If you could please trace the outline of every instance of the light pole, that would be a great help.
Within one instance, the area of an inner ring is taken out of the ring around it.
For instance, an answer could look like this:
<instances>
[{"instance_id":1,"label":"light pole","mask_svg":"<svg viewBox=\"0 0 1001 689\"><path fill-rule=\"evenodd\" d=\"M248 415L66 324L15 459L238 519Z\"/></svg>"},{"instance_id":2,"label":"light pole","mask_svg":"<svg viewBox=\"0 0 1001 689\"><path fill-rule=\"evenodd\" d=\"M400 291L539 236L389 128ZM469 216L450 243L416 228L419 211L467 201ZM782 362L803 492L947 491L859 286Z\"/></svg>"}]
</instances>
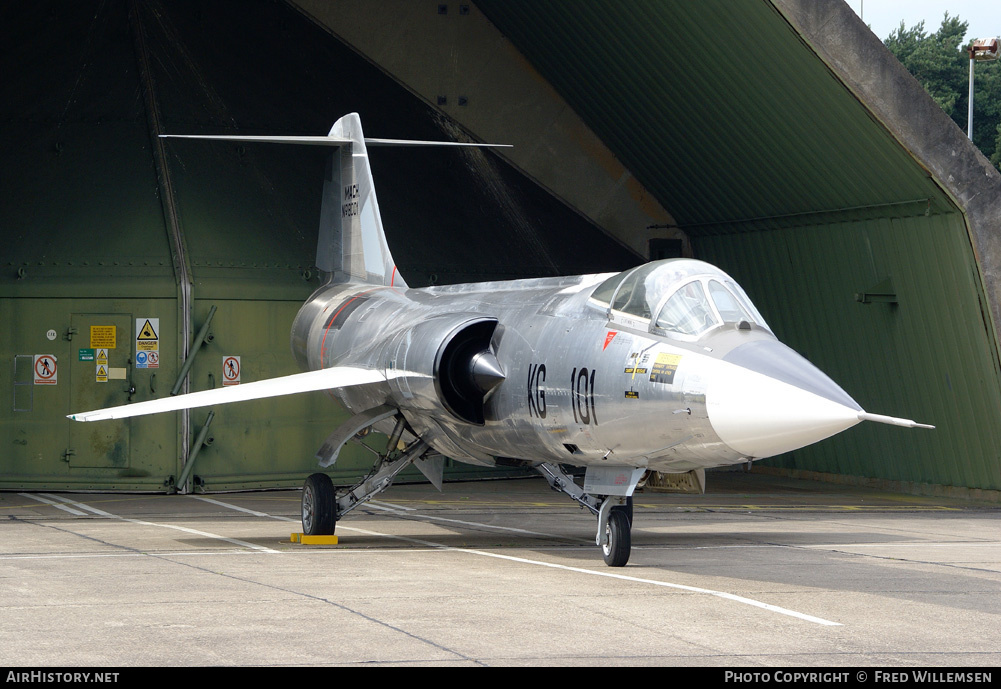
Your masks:
<instances>
[{"instance_id":1,"label":"light pole","mask_svg":"<svg viewBox=\"0 0 1001 689\"><path fill-rule=\"evenodd\" d=\"M975 62L985 62L997 60L999 56L999 42L997 38L981 38L972 42L968 49L970 62L969 85L968 112L968 138L972 140L974 86L974 66Z\"/></svg>"}]
</instances>

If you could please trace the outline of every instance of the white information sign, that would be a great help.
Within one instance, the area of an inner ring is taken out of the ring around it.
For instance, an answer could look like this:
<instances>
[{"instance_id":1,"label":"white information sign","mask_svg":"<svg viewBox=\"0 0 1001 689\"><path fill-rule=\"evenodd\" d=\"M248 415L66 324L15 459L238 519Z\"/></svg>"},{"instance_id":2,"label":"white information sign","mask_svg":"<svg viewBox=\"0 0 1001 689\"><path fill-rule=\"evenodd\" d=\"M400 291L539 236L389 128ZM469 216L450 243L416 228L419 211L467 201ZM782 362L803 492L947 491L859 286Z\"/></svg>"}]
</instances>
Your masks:
<instances>
[{"instance_id":1,"label":"white information sign","mask_svg":"<svg viewBox=\"0 0 1001 689\"><path fill-rule=\"evenodd\" d=\"M240 384L241 374L241 367L240 356L223 356L223 386Z\"/></svg>"},{"instance_id":2,"label":"white information sign","mask_svg":"<svg viewBox=\"0 0 1001 689\"><path fill-rule=\"evenodd\" d=\"M33 356L34 370L34 385L57 385L57 358L49 354L37 354Z\"/></svg>"}]
</instances>

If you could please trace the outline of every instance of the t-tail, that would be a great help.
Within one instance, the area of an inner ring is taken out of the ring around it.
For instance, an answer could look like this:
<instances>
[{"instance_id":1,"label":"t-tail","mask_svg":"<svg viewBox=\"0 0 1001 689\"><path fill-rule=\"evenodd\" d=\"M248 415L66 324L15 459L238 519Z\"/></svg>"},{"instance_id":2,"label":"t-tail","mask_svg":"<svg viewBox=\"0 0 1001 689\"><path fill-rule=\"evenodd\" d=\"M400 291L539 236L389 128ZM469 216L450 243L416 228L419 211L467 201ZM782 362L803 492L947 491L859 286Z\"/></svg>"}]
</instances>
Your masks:
<instances>
[{"instance_id":1,"label":"t-tail","mask_svg":"<svg viewBox=\"0 0 1001 689\"><path fill-rule=\"evenodd\" d=\"M165 138L185 138L327 146L335 148L326 164L317 247L316 266L334 282L358 282L406 289L407 285L397 268L385 236L368 155L368 146L396 145L409 146L459 146L496 147L504 145L452 142L381 139L364 138L360 116L351 112L336 121L327 136L241 136L219 135L160 135Z\"/></svg>"},{"instance_id":2,"label":"t-tail","mask_svg":"<svg viewBox=\"0 0 1001 689\"><path fill-rule=\"evenodd\" d=\"M166 138L179 138L327 146L333 149L327 167L323 190L316 265L331 281L365 283L406 289L407 285L398 271L386 241L368 157L368 146L458 146L493 147L502 145L470 143L379 139L364 138L359 114L351 113L339 119L325 136L161 135ZM321 390L383 384L393 373L352 367L336 366L287 376L92 411L70 414L69 418L78 421L95 421L122 418Z\"/></svg>"},{"instance_id":3,"label":"t-tail","mask_svg":"<svg viewBox=\"0 0 1001 689\"><path fill-rule=\"evenodd\" d=\"M339 119L330 130L329 137L349 141L340 146L327 161L319 226L316 265L321 271L328 273L334 282L359 282L404 288L408 286L399 273L386 240L359 114L353 113Z\"/></svg>"}]
</instances>

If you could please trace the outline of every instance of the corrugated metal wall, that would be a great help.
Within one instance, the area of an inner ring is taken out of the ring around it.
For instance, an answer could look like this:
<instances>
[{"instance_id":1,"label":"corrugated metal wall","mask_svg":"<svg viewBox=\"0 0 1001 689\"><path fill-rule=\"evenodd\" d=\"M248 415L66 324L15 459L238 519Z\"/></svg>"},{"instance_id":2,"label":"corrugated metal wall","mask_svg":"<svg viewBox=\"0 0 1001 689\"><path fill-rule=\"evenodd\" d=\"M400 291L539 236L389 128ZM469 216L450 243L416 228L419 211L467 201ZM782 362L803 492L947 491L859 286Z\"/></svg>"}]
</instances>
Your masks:
<instances>
[{"instance_id":1,"label":"corrugated metal wall","mask_svg":"<svg viewBox=\"0 0 1001 689\"><path fill-rule=\"evenodd\" d=\"M934 212L953 209L936 184L839 81L766 0L709 0L682 2L596 0L584 3L536 2L529 0L481 0L477 4L683 226L931 199Z\"/></svg>"},{"instance_id":2,"label":"corrugated metal wall","mask_svg":"<svg viewBox=\"0 0 1001 689\"><path fill-rule=\"evenodd\" d=\"M770 460L770 465L855 476L998 490L1001 486L1001 397L995 345L985 322L979 277L961 213L924 216L870 218L692 237L696 254L723 267L740 281L773 327L778 337L823 369L868 411L912 418L938 426L934 431L909 430L865 423L822 443ZM856 297L890 279L897 300L860 302Z\"/></svg>"},{"instance_id":3,"label":"corrugated metal wall","mask_svg":"<svg viewBox=\"0 0 1001 689\"><path fill-rule=\"evenodd\" d=\"M137 2L110 0L76 3L54 1L5 7L0 14L0 258L0 362L0 388L9 400L0 409L0 488L165 490L182 473L181 455L205 422L208 410L193 410L188 432L175 414L82 425L64 418L70 412L166 396L180 373L184 348L215 308L210 341L199 350L190 373L191 392L222 385L224 355L241 356L243 382L297 372L289 347L289 331L298 307L319 284L314 265L324 154L298 147L258 147L178 141L159 142L156 133L324 133L344 113L360 111L369 135L440 140L447 125L436 112L287 4L265 3L250 12L241 2ZM455 152L381 149L372 159L383 217L400 267L411 285L623 269L636 257L510 166L481 154L478 166ZM299 485L316 468L314 452L347 414L323 393L218 408L208 434L214 442L199 454L193 474L212 490ZM88 329L95 324L116 332L108 363L123 377L98 381ZM158 368L137 367L136 318L159 319ZM370 468L373 455L353 445L344 450L332 475L347 482ZM33 385L30 365L33 354L56 355L60 372L55 385ZM182 284L191 279L191 332L183 334ZM488 470L458 464L448 477L480 476ZM559 229L541 236L539 227Z\"/></svg>"},{"instance_id":4,"label":"corrugated metal wall","mask_svg":"<svg viewBox=\"0 0 1001 689\"><path fill-rule=\"evenodd\" d=\"M530 0L479 0L477 5L551 83L691 237L695 256L718 264L743 283L779 336L832 376L869 411L918 419L939 426L936 431L914 431L863 424L840 436L772 461L785 467L858 476L982 488L1001 489L1001 387L995 334L985 319L983 283L962 212L930 175L842 83L767 0L742 1L537 3ZM899 303L856 303L855 294L868 290L891 278Z\"/></svg>"},{"instance_id":5,"label":"corrugated metal wall","mask_svg":"<svg viewBox=\"0 0 1001 689\"><path fill-rule=\"evenodd\" d=\"M121 328L122 356L135 356L129 318L157 315L172 334L164 343L162 371L135 371L138 400L171 383L180 362L177 293L179 263L193 275L195 329L217 305L216 341L202 352L193 371L193 390L218 383L222 354L246 353L247 376L293 372L285 338L295 308L315 284L300 277L311 264L318 198L309 184L316 161L297 165L284 153L172 144L165 152L188 254L182 261L172 250L151 143L149 102L156 103L164 126L172 131L320 132L345 111L359 110L373 135L435 139L442 131L433 110L289 7L277 2L248 13L235 3L117 1L10 6L3 15L0 60L0 227L6 247L0 279L0 314L13 330L0 340L0 388L17 393L16 354L56 353L73 373L70 386L36 390L37 416L4 410L0 426L14 451L4 472L13 487L42 474L129 478L129 485L151 485L176 472L177 449L189 441L172 426L128 436L129 451L169 457L152 470L146 456L121 463L120 437L90 437L112 466L75 467L68 421L75 385L96 384L69 331L106 315ZM936 432L908 431L865 424L834 440L775 461L786 466L866 476L990 488L1001 488L998 351L992 329L985 324L980 274L960 208L834 75L767 0L540 3L530 0L479 0L480 7L691 236L698 256L718 263L742 281L780 336L813 360L870 410L936 423ZM411 284L616 269L635 259L534 185L517 185L517 172L497 165L489 184L461 157L434 159L409 152L373 161L390 241ZM280 454L310 453L335 422L319 395L279 413L256 408L247 419L220 415L209 465L229 488L275 478L279 465L301 474L312 469L310 455L292 468ZM855 302L853 297L891 279L898 304ZM279 442L305 414L303 440ZM261 444L267 449L257 467L248 464ZM413 181L446 180L430 191ZM509 189L500 197L489 190L496 181Z\"/></svg>"}]
</instances>

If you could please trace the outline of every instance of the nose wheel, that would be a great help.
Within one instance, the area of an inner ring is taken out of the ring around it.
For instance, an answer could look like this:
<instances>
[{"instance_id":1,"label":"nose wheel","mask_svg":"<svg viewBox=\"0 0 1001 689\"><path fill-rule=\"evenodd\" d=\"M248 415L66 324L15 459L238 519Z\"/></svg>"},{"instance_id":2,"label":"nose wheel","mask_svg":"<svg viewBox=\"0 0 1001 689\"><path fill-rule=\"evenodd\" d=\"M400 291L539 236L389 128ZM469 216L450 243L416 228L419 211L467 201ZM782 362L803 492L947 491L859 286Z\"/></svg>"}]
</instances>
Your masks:
<instances>
[{"instance_id":1,"label":"nose wheel","mask_svg":"<svg viewBox=\"0 0 1001 689\"><path fill-rule=\"evenodd\" d=\"M621 567L627 564L631 551L631 526L629 517L625 509L619 508L613 508L609 514L607 523L605 527L605 542L601 545L604 562L610 567Z\"/></svg>"},{"instance_id":2,"label":"nose wheel","mask_svg":"<svg viewBox=\"0 0 1001 689\"><path fill-rule=\"evenodd\" d=\"M622 567L627 564L631 551L631 530L633 515L633 504L632 493L645 469L628 467L615 469L618 475L625 473L630 477L627 486L613 485L608 482L603 485L622 491L615 495L596 495L587 493L568 475L561 470L559 466L548 463L541 463L535 467L547 480L553 489L567 495L598 517L596 544L601 549L604 561L608 566Z\"/></svg>"}]
</instances>

